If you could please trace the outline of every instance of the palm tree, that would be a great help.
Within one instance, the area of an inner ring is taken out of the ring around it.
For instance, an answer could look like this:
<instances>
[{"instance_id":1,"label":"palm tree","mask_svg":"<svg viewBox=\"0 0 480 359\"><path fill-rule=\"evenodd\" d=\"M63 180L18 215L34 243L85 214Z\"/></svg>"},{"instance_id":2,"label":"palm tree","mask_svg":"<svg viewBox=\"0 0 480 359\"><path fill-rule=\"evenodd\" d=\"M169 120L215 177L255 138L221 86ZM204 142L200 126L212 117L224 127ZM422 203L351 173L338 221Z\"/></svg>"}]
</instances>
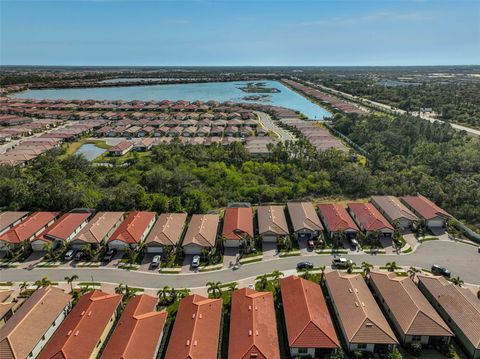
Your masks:
<instances>
[{"instance_id":1,"label":"palm tree","mask_svg":"<svg viewBox=\"0 0 480 359\"><path fill-rule=\"evenodd\" d=\"M451 282L455 285L461 287L464 283L464 281L458 276L453 278L452 277Z\"/></svg>"},{"instance_id":2,"label":"palm tree","mask_svg":"<svg viewBox=\"0 0 480 359\"><path fill-rule=\"evenodd\" d=\"M301 275L302 278L306 280L310 280L312 276L309 269L306 269Z\"/></svg>"},{"instance_id":3,"label":"palm tree","mask_svg":"<svg viewBox=\"0 0 480 359\"><path fill-rule=\"evenodd\" d=\"M267 289L269 283L267 275L262 275L259 280L256 284L256 289L260 291L263 291Z\"/></svg>"},{"instance_id":4,"label":"palm tree","mask_svg":"<svg viewBox=\"0 0 480 359\"><path fill-rule=\"evenodd\" d=\"M346 270L348 274L350 274L353 272L354 266L357 264L351 261L347 261L346 266Z\"/></svg>"},{"instance_id":5,"label":"palm tree","mask_svg":"<svg viewBox=\"0 0 480 359\"><path fill-rule=\"evenodd\" d=\"M281 272L277 270L276 270L272 272L270 276L272 277L272 280L275 286L277 287L279 284L279 282L280 278L284 276L284 273Z\"/></svg>"},{"instance_id":6,"label":"palm tree","mask_svg":"<svg viewBox=\"0 0 480 359\"><path fill-rule=\"evenodd\" d=\"M158 290L157 294L162 304L165 304L170 303L173 297L172 292L172 288L168 286L164 286L162 289Z\"/></svg>"},{"instance_id":7,"label":"palm tree","mask_svg":"<svg viewBox=\"0 0 480 359\"><path fill-rule=\"evenodd\" d=\"M370 273L370 272L373 267L374 266L366 262L362 262L361 267L363 269L363 273L364 277L367 277Z\"/></svg>"},{"instance_id":8,"label":"palm tree","mask_svg":"<svg viewBox=\"0 0 480 359\"><path fill-rule=\"evenodd\" d=\"M395 263L397 262L394 261L386 263L386 267L389 272L393 272L398 269L401 268Z\"/></svg>"},{"instance_id":9,"label":"palm tree","mask_svg":"<svg viewBox=\"0 0 480 359\"><path fill-rule=\"evenodd\" d=\"M78 275L75 274L69 277L67 276L66 275L65 280L66 280L69 285L70 283L71 291L72 293L73 291L73 281L75 281L79 279Z\"/></svg>"},{"instance_id":10,"label":"palm tree","mask_svg":"<svg viewBox=\"0 0 480 359\"><path fill-rule=\"evenodd\" d=\"M408 269L407 273L408 271L409 277L413 280L414 280L417 274L421 272L422 271L417 268L412 266Z\"/></svg>"},{"instance_id":11,"label":"palm tree","mask_svg":"<svg viewBox=\"0 0 480 359\"><path fill-rule=\"evenodd\" d=\"M233 282L229 284L228 287L229 291L232 292L238 289L238 284L237 282Z\"/></svg>"},{"instance_id":12,"label":"palm tree","mask_svg":"<svg viewBox=\"0 0 480 359\"><path fill-rule=\"evenodd\" d=\"M52 283L48 278L47 276L44 276L42 279L38 280L34 283L37 287L37 289L41 288L42 287L46 287L52 284Z\"/></svg>"},{"instance_id":13,"label":"palm tree","mask_svg":"<svg viewBox=\"0 0 480 359\"><path fill-rule=\"evenodd\" d=\"M210 294L215 298L220 298L222 294L221 285L223 283L219 282L208 282L206 284L208 288L207 290L208 294Z\"/></svg>"},{"instance_id":14,"label":"palm tree","mask_svg":"<svg viewBox=\"0 0 480 359\"><path fill-rule=\"evenodd\" d=\"M190 295L190 290L186 288L185 288L178 290L174 290L175 294L175 300L178 301L179 301L186 297Z\"/></svg>"},{"instance_id":15,"label":"palm tree","mask_svg":"<svg viewBox=\"0 0 480 359\"><path fill-rule=\"evenodd\" d=\"M29 286L27 282L22 282L24 283L21 283L19 287L20 289L20 293L26 292L25 291L28 287Z\"/></svg>"},{"instance_id":16,"label":"palm tree","mask_svg":"<svg viewBox=\"0 0 480 359\"><path fill-rule=\"evenodd\" d=\"M121 283L115 288L115 293L118 294L123 294L124 290L124 285L125 284Z\"/></svg>"},{"instance_id":17,"label":"palm tree","mask_svg":"<svg viewBox=\"0 0 480 359\"><path fill-rule=\"evenodd\" d=\"M326 267L327 266L323 265L319 267L320 271L320 284L322 284L324 282L325 278L325 271Z\"/></svg>"},{"instance_id":18,"label":"palm tree","mask_svg":"<svg viewBox=\"0 0 480 359\"><path fill-rule=\"evenodd\" d=\"M43 245L43 250L47 252L47 258L52 259L54 258L54 254L53 247L52 243L49 241Z\"/></svg>"}]
</instances>

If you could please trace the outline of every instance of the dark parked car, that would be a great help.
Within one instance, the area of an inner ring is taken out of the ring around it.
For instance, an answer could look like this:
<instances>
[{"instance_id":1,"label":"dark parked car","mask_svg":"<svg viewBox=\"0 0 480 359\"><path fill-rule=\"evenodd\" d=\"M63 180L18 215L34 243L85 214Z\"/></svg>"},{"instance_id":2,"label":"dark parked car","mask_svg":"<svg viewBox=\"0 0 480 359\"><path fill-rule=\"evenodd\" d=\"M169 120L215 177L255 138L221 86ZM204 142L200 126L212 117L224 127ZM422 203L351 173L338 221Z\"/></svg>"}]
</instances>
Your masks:
<instances>
[{"instance_id":1,"label":"dark parked car","mask_svg":"<svg viewBox=\"0 0 480 359\"><path fill-rule=\"evenodd\" d=\"M450 271L445 267L435 264L431 266L431 272L436 275L441 275L449 278L451 275Z\"/></svg>"},{"instance_id":2,"label":"dark parked car","mask_svg":"<svg viewBox=\"0 0 480 359\"><path fill-rule=\"evenodd\" d=\"M109 262L114 258L117 253L117 250L115 249L112 249L108 250L103 258L103 261L108 263Z\"/></svg>"},{"instance_id":3,"label":"dark parked car","mask_svg":"<svg viewBox=\"0 0 480 359\"><path fill-rule=\"evenodd\" d=\"M80 250L81 251L76 252L75 257L74 255L74 260L76 261L80 261L84 256L84 252Z\"/></svg>"},{"instance_id":4,"label":"dark parked car","mask_svg":"<svg viewBox=\"0 0 480 359\"><path fill-rule=\"evenodd\" d=\"M299 262L296 267L298 271L299 270L312 269L314 267L313 263L306 261L302 262Z\"/></svg>"}]
</instances>

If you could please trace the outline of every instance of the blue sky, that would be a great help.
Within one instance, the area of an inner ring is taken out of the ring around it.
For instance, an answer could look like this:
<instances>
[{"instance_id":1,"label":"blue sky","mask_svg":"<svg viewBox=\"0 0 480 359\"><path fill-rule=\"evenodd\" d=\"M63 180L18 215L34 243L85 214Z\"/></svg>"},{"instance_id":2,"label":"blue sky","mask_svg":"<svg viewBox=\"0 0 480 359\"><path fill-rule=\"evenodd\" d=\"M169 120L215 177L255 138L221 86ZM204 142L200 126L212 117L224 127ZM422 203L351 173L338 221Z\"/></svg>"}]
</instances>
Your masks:
<instances>
[{"instance_id":1,"label":"blue sky","mask_svg":"<svg viewBox=\"0 0 480 359\"><path fill-rule=\"evenodd\" d=\"M79 1L72 0L52 1L0 0L0 63L14 65L182 65L315 65L323 66L362 65L426 65L449 64L480 64L480 1L476 0L318 0L236 0L117 1L113 0Z\"/></svg>"}]
</instances>

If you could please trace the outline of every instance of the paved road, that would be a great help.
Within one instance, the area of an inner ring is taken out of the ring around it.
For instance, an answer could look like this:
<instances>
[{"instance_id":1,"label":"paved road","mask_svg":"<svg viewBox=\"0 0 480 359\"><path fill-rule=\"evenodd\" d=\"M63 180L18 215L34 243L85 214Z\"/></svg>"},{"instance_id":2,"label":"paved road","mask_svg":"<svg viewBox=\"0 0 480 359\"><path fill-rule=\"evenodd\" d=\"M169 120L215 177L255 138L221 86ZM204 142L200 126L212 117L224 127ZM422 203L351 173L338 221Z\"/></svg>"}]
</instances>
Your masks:
<instances>
[{"instance_id":1,"label":"paved road","mask_svg":"<svg viewBox=\"0 0 480 359\"><path fill-rule=\"evenodd\" d=\"M296 137L290 132L280 127L273 121L269 115L263 112L261 112L255 111L255 112L258 116L259 121L261 124L267 131L271 131L278 135L279 140L282 141L295 141Z\"/></svg>"},{"instance_id":2,"label":"paved road","mask_svg":"<svg viewBox=\"0 0 480 359\"><path fill-rule=\"evenodd\" d=\"M81 281L93 281L128 284L132 286L150 288L160 288L166 285L178 288L185 287L194 288L203 286L210 281L219 281L224 282L237 281L277 270L284 270L294 269L297 263L302 260L307 260L317 265L330 265L332 257L328 255L320 255L316 256L283 258L243 265L240 269L234 271L230 269L204 273L188 274L164 274L128 271L105 267L95 268L35 268L30 270L12 268L0 270L0 281L6 281L21 282L25 281L32 282L46 275L53 281L63 281L65 277L77 274ZM470 245L444 241L429 241L424 243L413 253L406 255L379 255L375 256L363 254L345 256L350 258L359 265L364 261L380 267L390 261L396 261L398 265L428 268L434 263L445 265L451 270L453 276L459 276L467 283L480 284L480 256L477 252L477 248Z\"/></svg>"},{"instance_id":3,"label":"paved road","mask_svg":"<svg viewBox=\"0 0 480 359\"><path fill-rule=\"evenodd\" d=\"M405 114L408 112L398 108L392 107L381 103L356 96L340 91L336 90L332 88L306 81L305 83L310 86L319 88L331 93L335 94L350 100L356 103L367 104L376 108L382 111L393 113L401 114ZM452 123L449 124L454 128L458 130L465 131L471 135L480 136L480 130L478 130L468 127ZM422 119L427 120L431 122L437 122L444 123L445 121L440 120L424 114L420 114L418 117Z\"/></svg>"}]
</instances>

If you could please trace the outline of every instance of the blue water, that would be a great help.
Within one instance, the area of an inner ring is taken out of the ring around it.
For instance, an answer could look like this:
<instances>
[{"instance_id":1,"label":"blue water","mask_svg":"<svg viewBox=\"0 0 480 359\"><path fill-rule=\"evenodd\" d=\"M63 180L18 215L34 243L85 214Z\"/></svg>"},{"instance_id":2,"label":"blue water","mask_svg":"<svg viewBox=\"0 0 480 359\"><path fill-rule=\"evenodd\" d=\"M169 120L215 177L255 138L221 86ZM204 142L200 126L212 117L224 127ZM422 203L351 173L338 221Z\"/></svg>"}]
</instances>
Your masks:
<instances>
[{"instance_id":1,"label":"blue water","mask_svg":"<svg viewBox=\"0 0 480 359\"><path fill-rule=\"evenodd\" d=\"M242 97L260 94L246 93L237 88L247 85L245 81L232 82L177 84L142 86L110 87L67 89L53 89L31 90L15 94L13 98L48 99L85 100L89 99L98 100L141 100L145 101L154 100L184 100L191 101L200 100L204 101L215 100L220 102L229 101L257 103L280 106L299 111L310 119L320 120L331 115L328 111L288 88L277 81L263 81L267 87L275 87L282 92L268 94L267 98L254 101L245 101Z\"/></svg>"},{"instance_id":2,"label":"blue water","mask_svg":"<svg viewBox=\"0 0 480 359\"><path fill-rule=\"evenodd\" d=\"M163 80L163 78L114 78L116 79L111 79L100 81L103 83L118 83L125 82L144 81L146 82L151 81L156 81Z\"/></svg>"},{"instance_id":3,"label":"blue water","mask_svg":"<svg viewBox=\"0 0 480 359\"><path fill-rule=\"evenodd\" d=\"M90 144L86 143L88 144L83 144L76 152L76 154L83 154L85 158L89 161L92 161L104 153L106 150L102 148L98 147L94 144Z\"/></svg>"}]
</instances>

